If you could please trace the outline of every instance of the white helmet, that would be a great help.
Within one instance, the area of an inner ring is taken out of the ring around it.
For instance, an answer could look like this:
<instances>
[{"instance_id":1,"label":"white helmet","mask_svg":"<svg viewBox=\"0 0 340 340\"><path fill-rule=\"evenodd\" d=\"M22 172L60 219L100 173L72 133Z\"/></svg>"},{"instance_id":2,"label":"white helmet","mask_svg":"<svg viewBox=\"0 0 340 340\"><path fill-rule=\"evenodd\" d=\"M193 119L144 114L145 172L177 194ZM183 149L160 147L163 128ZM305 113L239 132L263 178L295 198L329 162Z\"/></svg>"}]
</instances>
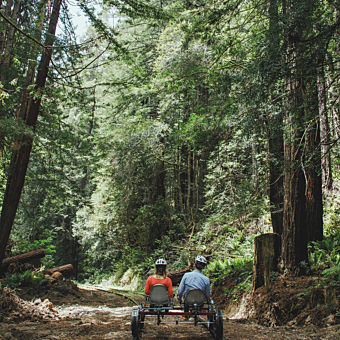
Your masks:
<instances>
[{"instance_id":1,"label":"white helmet","mask_svg":"<svg viewBox=\"0 0 340 340\"><path fill-rule=\"evenodd\" d=\"M165 266L167 265L167 263L165 259L159 258L161 259L157 259L155 263L156 266L162 265Z\"/></svg>"},{"instance_id":2,"label":"white helmet","mask_svg":"<svg viewBox=\"0 0 340 340\"><path fill-rule=\"evenodd\" d=\"M195 264L197 268L201 269L205 267L207 263L207 261L205 257L200 255L198 255L195 259Z\"/></svg>"}]
</instances>

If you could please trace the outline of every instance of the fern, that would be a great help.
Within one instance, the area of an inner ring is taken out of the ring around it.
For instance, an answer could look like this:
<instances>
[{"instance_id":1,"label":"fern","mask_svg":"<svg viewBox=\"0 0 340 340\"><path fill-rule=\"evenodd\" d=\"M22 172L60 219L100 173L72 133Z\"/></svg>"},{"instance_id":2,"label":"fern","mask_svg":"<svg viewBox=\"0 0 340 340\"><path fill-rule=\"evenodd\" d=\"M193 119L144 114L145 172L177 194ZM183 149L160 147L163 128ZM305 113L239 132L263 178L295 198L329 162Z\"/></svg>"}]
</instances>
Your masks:
<instances>
[{"instance_id":1,"label":"fern","mask_svg":"<svg viewBox=\"0 0 340 340\"><path fill-rule=\"evenodd\" d=\"M336 265L338 266L331 267L324 270L323 270L322 274L323 276L336 281L339 282L340 282L340 265Z\"/></svg>"}]
</instances>

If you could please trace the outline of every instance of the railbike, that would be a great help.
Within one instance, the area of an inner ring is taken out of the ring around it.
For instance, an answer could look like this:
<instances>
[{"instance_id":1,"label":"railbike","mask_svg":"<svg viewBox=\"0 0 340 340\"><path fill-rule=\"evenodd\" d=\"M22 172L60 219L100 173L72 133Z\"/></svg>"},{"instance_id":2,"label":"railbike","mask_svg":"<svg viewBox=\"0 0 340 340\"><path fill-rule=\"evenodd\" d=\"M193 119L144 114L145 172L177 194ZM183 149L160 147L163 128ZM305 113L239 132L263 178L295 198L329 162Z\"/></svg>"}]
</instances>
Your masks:
<instances>
[{"instance_id":1,"label":"railbike","mask_svg":"<svg viewBox=\"0 0 340 340\"><path fill-rule=\"evenodd\" d=\"M148 324L156 323L157 325L164 324L192 324L195 326L201 325L207 328L216 340L223 340L223 319L222 312L216 309L214 303L208 300L204 293L198 289L193 289L188 291L183 302L179 306L175 306L172 299L168 298L168 291L165 285L154 285L151 290L150 295L146 297L145 303L140 305L132 311L131 320L132 339L137 340L141 339L141 330ZM176 321L167 321L167 317L174 317L170 319Z\"/></svg>"}]
</instances>

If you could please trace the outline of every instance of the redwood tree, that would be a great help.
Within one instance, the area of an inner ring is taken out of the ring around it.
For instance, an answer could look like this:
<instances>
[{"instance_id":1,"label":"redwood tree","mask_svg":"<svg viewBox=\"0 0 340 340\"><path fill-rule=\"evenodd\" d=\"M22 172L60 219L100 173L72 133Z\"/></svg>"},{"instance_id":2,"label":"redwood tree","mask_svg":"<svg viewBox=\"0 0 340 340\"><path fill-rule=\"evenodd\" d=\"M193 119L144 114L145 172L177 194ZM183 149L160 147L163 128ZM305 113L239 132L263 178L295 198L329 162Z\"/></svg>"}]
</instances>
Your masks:
<instances>
[{"instance_id":1,"label":"redwood tree","mask_svg":"<svg viewBox=\"0 0 340 340\"><path fill-rule=\"evenodd\" d=\"M4 196L0 220L0 262L3 259L6 245L11 231L24 184L26 172L29 160L33 142L32 133L28 133L15 143L13 150L7 178L6 191ZM18 119L23 119L28 131L34 132L41 104L41 100L47 77L52 54L52 48L55 38L55 34L62 0L54 0L53 7L45 40L44 47L38 68L33 94L30 99L25 114Z\"/></svg>"},{"instance_id":2,"label":"redwood tree","mask_svg":"<svg viewBox=\"0 0 340 340\"><path fill-rule=\"evenodd\" d=\"M287 66L286 75L286 89L287 93L285 121L284 160L285 158L283 241L282 246L282 260L287 273L295 275L301 272L301 262L308 263L307 248L307 241L321 239L323 234L322 219L321 170L319 119L317 83L317 74L315 34L314 29L318 2L313 0L306 0L298 2L291 0L287 0L285 4L286 14L286 30L285 34L287 50L286 57Z\"/></svg>"}]
</instances>

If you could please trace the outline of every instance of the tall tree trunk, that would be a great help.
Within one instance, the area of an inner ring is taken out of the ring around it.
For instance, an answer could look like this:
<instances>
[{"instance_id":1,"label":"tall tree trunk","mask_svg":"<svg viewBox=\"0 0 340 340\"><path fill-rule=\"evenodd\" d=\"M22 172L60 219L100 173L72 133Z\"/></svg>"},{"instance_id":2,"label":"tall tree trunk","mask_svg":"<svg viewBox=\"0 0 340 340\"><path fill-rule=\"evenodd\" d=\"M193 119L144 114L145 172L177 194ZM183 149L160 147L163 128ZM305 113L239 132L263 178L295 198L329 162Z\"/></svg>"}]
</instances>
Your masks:
<instances>
[{"instance_id":1,"label":"tall tree trunk","mask_svg":"<svg viewBox=\"0 0 340 340\"><path fill-rule=\"evenodd\" d=\"M318 87L320 126L321 157L322 159L322 185L324 189L331 190L332 186L332 172L330 152L330 132L329 125L327 108L326 89L326 82L324 72L324 67L322 63L318 69Z\"/></svg>"},{"instance_id":2,"label":"tall tree trunk","mask_svg":"<svg viewBox=\"0 0 340 340\"><path fill-rule=\"evenodd\" d=\"M306 189L305 193L306 197L306 222L308 241L313 241L322 240L323 236L323 217L322 194L321 161L320 132L319 125L318 100L318 96L316 78L316 67L312 64L305 73L306 75L304 79L305 84L304 91L305 113L304 113L306 124L305 137L304 164L303 163L306 183Z\"/></svg>"},{"instance_id":3,"label":"tall tree trunk","mask_svg":"<svg viewBox=\"0 0 340 340\"><path fill-rule=\"evenodd\" d=\"M269 20L268 39L269 43L268 50L268 58L270 62L268 69L268 93L270 97L271 106L277 112L268 112L268 134L269 168L269 192L271 219L273 232L281 235L283 228L283 141L283 114L281 110L277 96L274 92L281 65L280 41L281 33L279 25L278 6L278 0L270 0L269 7Z\"/></svg>"},{"instance_id":4,"label":"tall tree trunk","mask_svg":"<svg viewBox=\"0 0 340 340\"><path fill-rule=\"evenodd\" d=\"M315 34L314 29L314 23L315 13L318 3L312 0L305 0L298 3L292 0L287 0L288 31L286 35L287 41L287 57L291 59L288 65L287 87L289 99L287 103L285 147L284 214L282 256L286 272L293 274L299 274L301 268L300 262L308 263L307 248L307 242L311 240L321 240L323 234L322 211L321 155L320 140L318 94L317 87L317 70L319 59L319 52L323 50L325 46L323 40L317 47L309 38Z\"/></svg>"},{"instance_id":5,"label":"tall tree trunk","mask_svg":"<svg viewBox=\"0 0 340 340\"><path fill-rule=\"evenodd\" d=\"M4 49L1 60L1 72L3 75L2 74L1 78L5 77L6 80L6 76L8 72L9 68L12 63L13 57L13 50L15 38L16 28L13 26L9 25L7 32L6 45L5 43ZM11 18L13 22L17 23L17 18L21 3L21 1L20 0L16 0L14 3L13 10L11 14Z\"/></svg>"},{"instance_id":6,"label":"tall tree trunk","mask_svg":"<svg viewBox=\"0 0 340 340\"><path fill-rule=\"evenodd\" d=\"M10 64L12 51L14 43L15 32L15 28L7 22L3 22L4 27L0 35L0 82L5 82L8 78L9 68L8 68ZM20 1L16 1L13 7L13 0L8 0L5 9L5 16L11 19L16 24L18 11L20 6Z\"/></svg>"},{"instance_id":7,"label":"tall tree trunk","mask_svg":"<svg viewBox=\"0 0 340 340\"><path fill-rule=\"evenodd\" d=\"M193 183L193 206L194 214L196 215L199 209L199 186L200 170L199 165L200 167L199 160L193 153L193 170L194 168L193 174L194 178Z\"/></svg>"},{"instance_id":8,"label":"tall tree trunk","mask_svg":"<svg viewBox=\"0 0 340 340\"><path fill-rule=\"evenodd\" d=\"M308 262L307 250L306 219L305 188L305 179L301 164L302 160L304 127L303 120L303 91L301 82L303 78L303 64L301 58L302 49L297 42L301 34L301 26L297 25L295 20L301 20L296 16L297 9L294 0L287 0L286 4L287 14L286 12L287 20L291 20L286 32L286 43L287 47L286 60L287 65L286 76L286 86L287 96L285 116L284 157L284 203L283 222L282 245L282 258L285 272L290 275L296 275L300 273L300 261Z\"/></svg>"},{"instance_id":9,"label":"tall tree trunk","mask_svg":"<svg viewBox=\"0 0 340 340\"><path fill-rule=\"evenodd\" d=\"M299 84L292 78L288 80L288 88L291 98L290 105L288 105L285 121L286 127L286 131L284 143L284 156L285 160L284 179L284 202L283 221L282 244L282 258L285 270L288 274L295 275L299 274L299 264L303 261L307 262L308 258L307 253L307 240L305 226L306 216L305 193L305 178L301 167L302 155L302 149L299 143L303 134L299 123L297 120L296 107L298 96Z\"/></svg>"},{"instance_id":10,"label":"tall tree trunk","mask_svg":"<svg viewBox=\"0 0 340 340\"><path fill-rule=\"evenodd\" d=\"M187 190L186 205L188 216L190 216L191 209L191 177L192 165L191 167L192 160L192 156L191 145L189 145L187 151L188 155L187 156Z\"/></svg>"},{"instance_id":11,"label":"tall tree trunk","mask_svg":"<svg viewBox=\"0 0 340 340\"><path fill-rule=\"evenodd\" d=\"M0 263L3 258L5 249L12 227L19 202L24 182L33 142L33 138L26 134L22 139L21 143L17 149L13 151L8 176L6 188L0 220ZM45 85L52 53L52 48L55 37L56 28L58 20L62 0L55 0L53 4L53 8L45 41L45 45L49 47L44 50L39 64L36 80L35 92L33 97L31 103L25 123L27 127L33 130L35 129L41 102L41 98Z\"/></svg>"},{"instance_id":12,"label":"tall tree trunk","mask_svg":"<svg viewBox=\"0 0 340 340\"><path fill-rule=\"evenodd\" d=\"M30 96L28 88L34 84L34 79L36 71L36 61L38 57L39 53L39 47L37 47L35 52L32 56L32 58L29 62L26 77L26 81L22 96L21 104L18 108L17 114L17 118L21 119L25 122L27 117L31 100L31 96ZM40 8L40 12L37 19L36 25L37 31L40 31L39 38L39 42L41 39L41 33L43 29L44 22L47 3L50 0L41 0L39 8ZM17 142L20 143L20 141Z\"/></svg>"},{"instance_id":13,"label":"tall tree trunk","mask_svg":"<svg viewBox=\"0 0 340 340\"><path fill-rule=\"evenodd\" d=\"M159 160L156 165L156 170L154 174L153 192L152 203L155 203L157 199L161 198L164 200L166 195L165 180L165 168L163 158L164 160L164 138L161 138L160 143L161 148L163 148L161 154L161 159L163 160Z\"/></svg>"},{"instance_id":14,"label":"tall tree trunk","mask_svg":"<svg viewBox=\"0 0 340 340\"><path fill-rule=\"evenodd\" d=\"M6 36L8 33L9 25L7 22L3 21L3 28L0 32L0 60L2 60L2 57L4 53L6 44ZM12 9L13 0L8 0L2 9L3 9L6 16L6 17L10 17L11 15L11 7ZM2 77L1 74L0 72L0 77Z\"/></svg>"},{"instance_id":15,"label":"tall tree trunk","mask_svg":"<svg viewBox=\"0 0 340 340\"><path fill-rule=\"evenodd\" d=\"M268 148L269 146L269 166L270 170L269 179L270 183L269 186L269 193L270 205L271 219L273 232L282 235L283 225L283 165L282 156L284 152L283 143L283 136L282 129L271 129L271 133L269 139ZM282 124L282 121L279 122Z\"/></svg>"},{"instance_id":16,"label":"tall tree trunk","mask_svg":"<svg viewBox=\"0 0 340 340\"><path fill-rule=\"evenodd\" d=\"M336 53L338 57L336 59L336 77L337 81L335 82L336 90L336 103L334 106L334 125L335 135L337 139L340 138L340 57L339 59L340 51L340 30L338 29L335 34L335 42L337 42L337 44L335 48ZM338 22L340 18L340 0L337 0L336 3L335 9L336 17L336 21Z\"/></svg>"},{"instance_id":17,"label":"tall tree trunk","mask_svg":"<svg viewBox=\"0 0 340 340\"><path fill-rule=\"evenodd\" d=\"M177 195L178 199L177 200L179 211L182 212L184 211L183 202L183 197L181 179L181 152L180 148L177 148L177 165L175 170L176 174L177 190Z\"/></svg>"},{"instance_id":18,"label":"tall tree trunk","mask_svg":"<svg viewBox=\"0 0 340 340\"><path fill-rule=\"evenodd\" d=\"M259 179L258 162L256 156L258 153L257 147L255 143L255 141L253 141L251 145L252 149L252 180L255 191L258 191L259 183Z\"/></svg>"},{"instance_id":19,"label":"tall tree trunk","mask_svg":"<svg viewBox=\"0 0 340 340\"><path fill-rule=\"evenodd\" d=\"M323 213L322 190L322 165L321 158L322 152L320 140L320 109L322 105L326 111L326 103L322 98L318 88L318 78L321 74L318 71L323 68L329 37L324 37L311 44L307 42L303 44L302 49L303 59L305 60L304 65L302 82L304 83L303 94L304 102L305 140L304 160L303 164L306 180L306 218L308 241L318 241L323 239ZM315 35L315 24L313 20L314 14L313 7L309 4L311 8L309 14L310 18L307 22L306 27L306 31L311 35Z\"/></svg>"}]
</instances>

